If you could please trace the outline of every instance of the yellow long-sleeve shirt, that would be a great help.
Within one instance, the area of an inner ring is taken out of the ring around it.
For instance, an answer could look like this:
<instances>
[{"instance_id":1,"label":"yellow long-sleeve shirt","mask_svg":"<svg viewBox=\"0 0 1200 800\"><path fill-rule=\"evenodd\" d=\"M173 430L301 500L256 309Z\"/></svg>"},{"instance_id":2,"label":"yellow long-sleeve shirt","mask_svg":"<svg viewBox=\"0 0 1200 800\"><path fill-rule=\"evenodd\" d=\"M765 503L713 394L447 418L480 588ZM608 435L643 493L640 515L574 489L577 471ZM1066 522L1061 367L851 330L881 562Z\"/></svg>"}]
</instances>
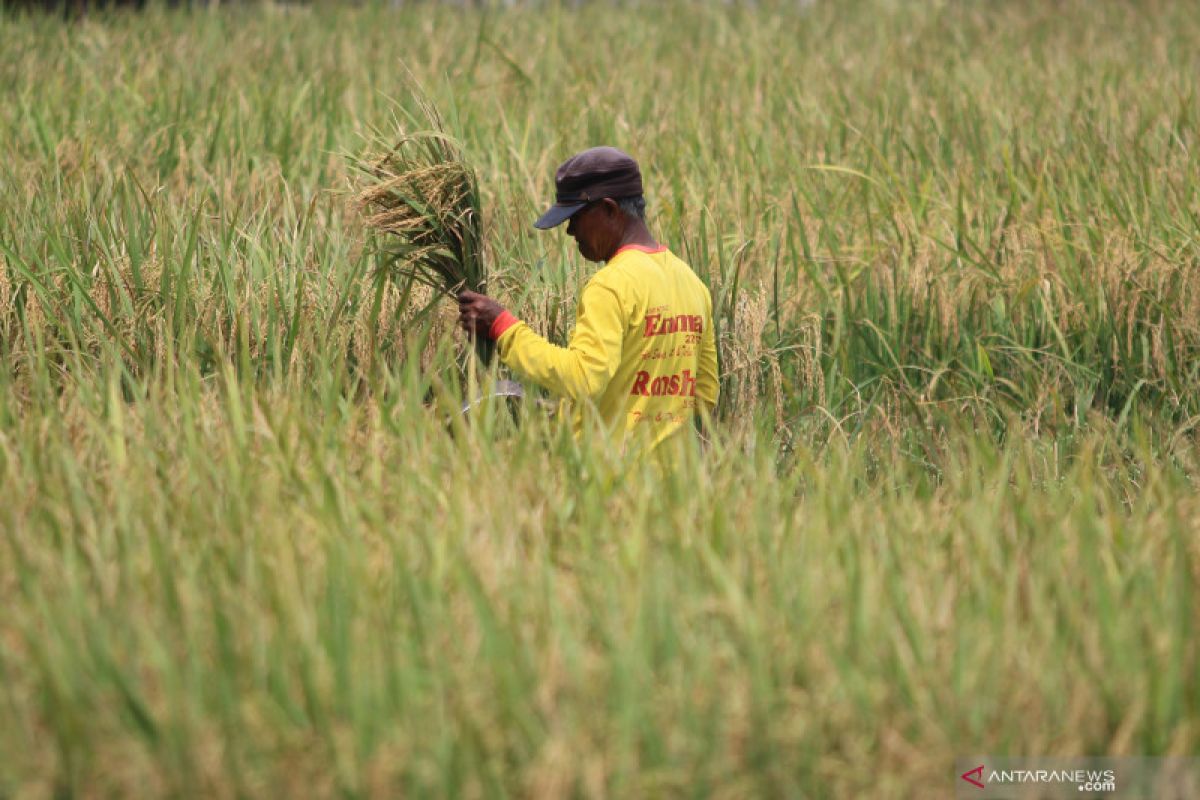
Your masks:
<instances>
[{"instance_id":1,"label":"yellow long-sleeve shirt","mask_svg":"<svg viewBox=\"0 0 1200 800\"><path fill-rule=\"evenodd\" d=\"M621 249L587 283L578 302L576 327L566 348L554 346L506 311L491 328L503 363L524 377L573 402L575 431L580 433L590 404L610 431L619 438L638 439L653 447L691 421L695 413L710 413L718 400L719 385L710 293L690 267L663 247L654 250L632 244Z\"/></svg>"}]
</instances>

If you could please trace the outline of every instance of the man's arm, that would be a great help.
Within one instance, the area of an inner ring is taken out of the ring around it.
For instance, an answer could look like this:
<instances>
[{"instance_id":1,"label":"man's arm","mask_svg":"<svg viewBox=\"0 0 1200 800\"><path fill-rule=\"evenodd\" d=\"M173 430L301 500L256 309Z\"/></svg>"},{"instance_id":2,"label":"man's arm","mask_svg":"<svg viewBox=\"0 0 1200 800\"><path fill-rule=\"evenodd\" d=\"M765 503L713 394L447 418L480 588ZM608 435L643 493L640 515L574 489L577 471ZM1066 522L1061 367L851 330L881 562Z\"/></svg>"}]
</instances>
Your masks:
<instances>
[{"instance_id":1,"label":"man's arm","mask_svg":"<svg viewBox=\"0 0 1200 800\"><path fill-rule=\"evenodd\" d=\"M709 296L707 306L707 312L701 337L696 388L696 394L703 412L710 414L714 411L719 397L719 377L714 325L711 303Z\"/></svg>"},{"instance_id":2,"label":"man's arm","mask_svg":"<svg viewBox=\"0 0 1200 800\"><path fill-rule=\"evenodd\" d=\"M555 346L498 306L495 314L477 299L487 300L482 296L464 292L460 297L460 313L465 328L496 338L503 363L530 380L558 395L575 400L599 398L619 366L625 327L618 298L612 289L592 282L583 290L578 307L576 327L566 348ZM467 320L478 320L473 329Z\"/></svg>"}]
</instances>

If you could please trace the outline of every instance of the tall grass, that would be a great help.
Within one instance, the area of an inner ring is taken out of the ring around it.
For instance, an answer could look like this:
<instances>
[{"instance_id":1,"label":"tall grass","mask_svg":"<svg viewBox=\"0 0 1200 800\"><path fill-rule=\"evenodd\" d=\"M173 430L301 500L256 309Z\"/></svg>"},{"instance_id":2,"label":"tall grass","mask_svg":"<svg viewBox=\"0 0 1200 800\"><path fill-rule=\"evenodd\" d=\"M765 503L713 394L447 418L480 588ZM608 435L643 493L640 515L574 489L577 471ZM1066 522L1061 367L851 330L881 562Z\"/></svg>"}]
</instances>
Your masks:
<instances>
[{"instance_id":1,"label":"tall grass","mask_svg":"<svg viewBox=\"0 0 1200 800\"><path fill-rule=\"evenodd\" d=\"M1198 754L1196 421L1200 420L1200 199L1195 178L1200 23L1186 3L871 4L656 5L655 10L538 4L516 9L257 7L94 15L70 24L37 15L0 14L0 599L0 796L499 796L947 796L956 754ZM581 147L612 142L642 160L653 227L712 287L720 331L724 417L707 452L678 451L668 471L580 441L530 402L518 422L485 412L466 425L455 413L468 389L451 308L423 287L389 280L353 202L356 186L345 159L400 106L416 112L407 69L422 83L475 168L490 230L490 291L553 339L563 341L586 269L564 236L531 231L559 160Z\"/></svg>"}]
</instances>

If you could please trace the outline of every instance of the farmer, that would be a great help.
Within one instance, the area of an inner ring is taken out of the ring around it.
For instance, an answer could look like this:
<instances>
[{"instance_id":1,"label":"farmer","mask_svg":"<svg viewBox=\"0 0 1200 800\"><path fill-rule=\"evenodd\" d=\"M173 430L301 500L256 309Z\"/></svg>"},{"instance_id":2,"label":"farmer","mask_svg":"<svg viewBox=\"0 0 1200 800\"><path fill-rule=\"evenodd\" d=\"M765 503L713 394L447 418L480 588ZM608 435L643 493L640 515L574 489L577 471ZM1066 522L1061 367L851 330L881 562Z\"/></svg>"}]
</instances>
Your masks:
<instances>
[{"instance_id":1,"label":"farmer","mask_svg":"<svg viewBox=\"0 0 1200 800\"><path fill-rule=\"evenodd\" d=\"M494 338L503 363L535 383L573 402L575 435L581 434L589 415L594 413L612 435L655 447L700 416L710 414L718 399L718 377L710 292L689 267L655 240L646 226L641 172L634 158L613 147L594 147L570 157L555 172L556 201L533 225L545 231L568 221L567 231L586 260L605 263L588 281L578 303L576 324L567 347L554 346L489 297L469 291L459 293L460 324L470 335Z\"/></svg>"}]
</instances>

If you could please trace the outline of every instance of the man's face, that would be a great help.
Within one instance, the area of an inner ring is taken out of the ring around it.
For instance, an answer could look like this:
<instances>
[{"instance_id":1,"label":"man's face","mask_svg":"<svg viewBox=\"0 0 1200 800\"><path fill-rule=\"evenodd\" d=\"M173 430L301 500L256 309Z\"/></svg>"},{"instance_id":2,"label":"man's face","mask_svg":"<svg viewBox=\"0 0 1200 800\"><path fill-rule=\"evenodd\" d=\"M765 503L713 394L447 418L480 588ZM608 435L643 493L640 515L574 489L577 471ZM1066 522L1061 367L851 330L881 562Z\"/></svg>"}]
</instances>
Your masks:
<instances>
[{"instance_id":1,"label":"man's face","mask_svg":"<svg viewBox=\"0 0 1200 800\"><path fill-rule=\"evenodd\" d=\"M567 233L575 239L580 253L585 259L595 262L605 261L611 258L621 238L620 212L615 202L609 198L589 204L573 215L568 222Z\"/></svg>"}]
</instances>

